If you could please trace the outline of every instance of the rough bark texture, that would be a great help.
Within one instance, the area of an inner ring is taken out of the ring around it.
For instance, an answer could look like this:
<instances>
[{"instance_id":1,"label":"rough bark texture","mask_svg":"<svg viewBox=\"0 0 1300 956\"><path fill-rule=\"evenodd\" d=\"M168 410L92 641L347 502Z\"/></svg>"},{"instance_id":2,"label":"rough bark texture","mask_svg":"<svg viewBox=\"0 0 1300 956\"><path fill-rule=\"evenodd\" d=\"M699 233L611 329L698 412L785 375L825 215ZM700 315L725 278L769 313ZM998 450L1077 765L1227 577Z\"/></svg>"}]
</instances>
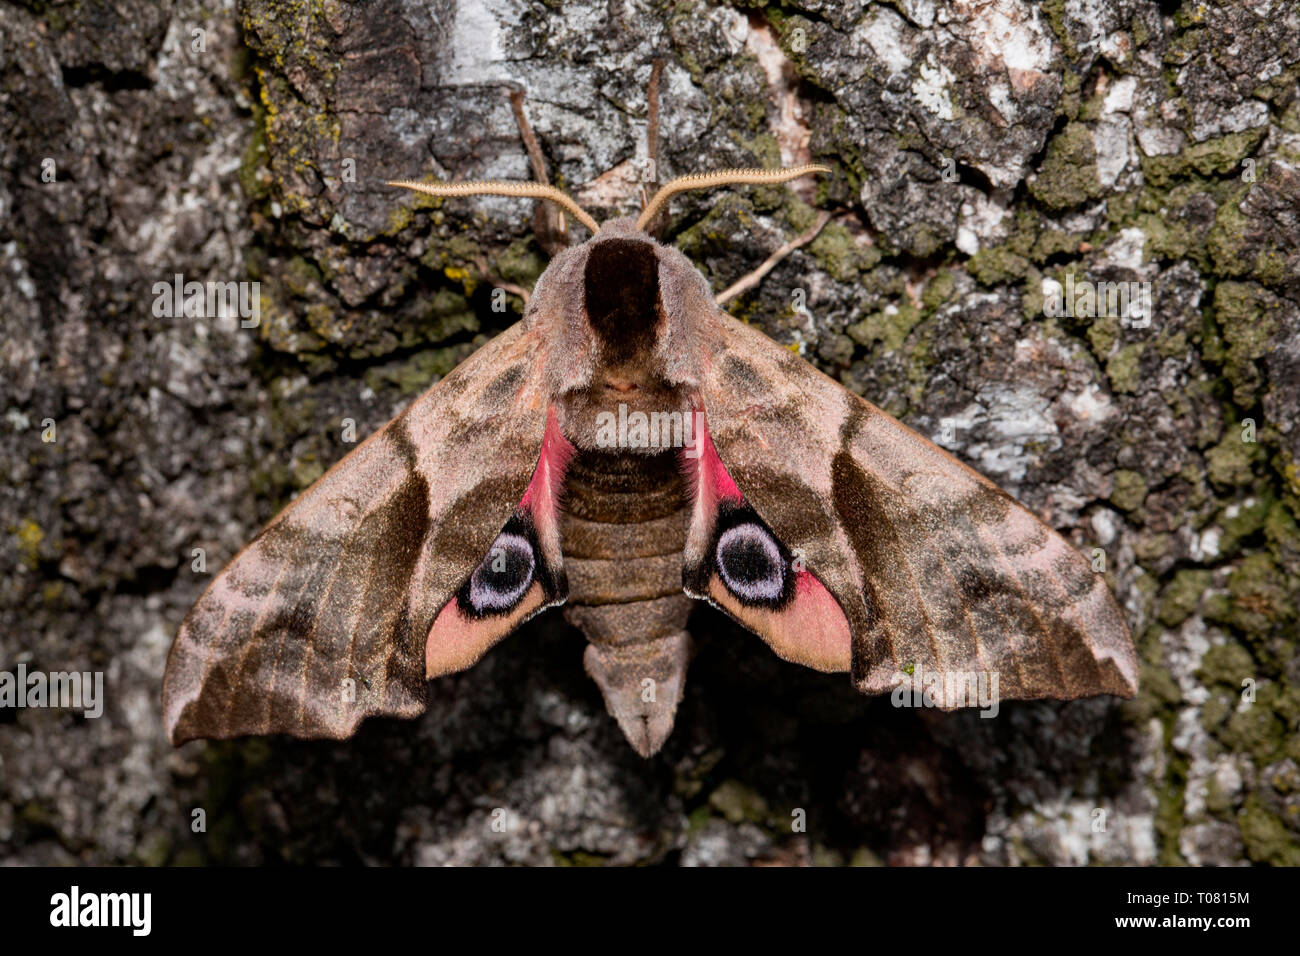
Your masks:
<instances>
[{"instance_id":1,"label":"rough bark texture","mask_svg":"<svg viewBox=\"0 0 1300 956\"><path fill-rule=\"evenodd\" d=\"M703 4L417 0L392 4L119 1L0 6L0 390L5 438L0 504L0 669L103 670L107 701L99 720L60 709L0 710L0 858L22 862L791 863L1300 863L1300 665L1296 657L1300 551L1300 16L1294 3L1053 2ZM671 237L722 289L829 208L834 222L730 308L989 475L1089 551L1102 548L1143 659L1141 695L1133 702L1005 703L997 719L910 710L855 695L846 678L801 671L706 609L691 620L700 650L667 748L648 763L631 752L581 667L582 638L552 613L510 638L471 671L433 684L429 714L417 722L372 722L350 743L256 740L170 749L160 727L159 684L171 635L212 574L287 501L345 452L344 418L364 437L517 313L493 311L492 280L529 284L545 264L520 201L418 201L381 186L390 177L525 178L528 171L505 91L521 87L554 177L602 215L630 208L644 138L646 82L653 56L664 55L664 176L717 167L820 160L835 170L814 187L712 193L675 202ZM153 283L185 279L261 281L262 325L244 330L233 318L155 318ZM1151 282L1152 323L1045 315L1045 292L1066 279Z\"/></svg>"}]
</instances>

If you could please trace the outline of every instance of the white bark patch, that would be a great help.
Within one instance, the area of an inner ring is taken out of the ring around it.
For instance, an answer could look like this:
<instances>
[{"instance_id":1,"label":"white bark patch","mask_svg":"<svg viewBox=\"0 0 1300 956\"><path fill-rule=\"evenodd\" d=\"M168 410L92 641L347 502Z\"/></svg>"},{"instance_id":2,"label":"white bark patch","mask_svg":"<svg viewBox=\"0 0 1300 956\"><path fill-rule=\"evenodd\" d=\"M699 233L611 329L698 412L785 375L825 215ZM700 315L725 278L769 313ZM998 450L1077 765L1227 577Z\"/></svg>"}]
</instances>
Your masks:
<instances>
[{"instance_id":1,"label":"white bark patch","mask_svg":"<svg viewBox=\"0 0 1300 956\"><path fill-rule=\"evenodd\" d=\"M873 9L860 23L856 30L854 40L863 39L893 75L905 73L912 65L913 59L908 49L904 34L905 24L901 17L891 9L881 7Z\"/></svg>"},{"instance_id":2,"label":"white bark patch","mask_svg":"<svg viewBox=\"0 0 1300 956\"><path fill-rule=\"evenodd\" d=\"M1008 125L1015 122L1019 114L1018 108L1011 96L1011 92L1007 83L1000 81L995 81L988 86L987 95L990 102Z\"/></svg>"},{"instance_id":3,"label":"white bark patch","mask_svg":"<svg viewBox=\"0 0 1300 956\"><path fill-rule=\"evenodd\" d=\"M510 4L484 0L474 3L460 3L456 7L451 36L447 46L452 54L444 82L448 86L499 83L511 79L502 42L503 23L513 19L517 28L517 13Z\"/></svg>"},{"instance_id":4,"label":"white bark patch","mask_svg":"<svg viewBox=\"0 0 1300 956\"><path fill-rule=\"evenodd\" d=\"M1076 395L1066 394L1065 403L1075 417L1081 421L1096 424L1112 416L1115 410L1107 394L1101 390L1097 383L1092 383Z\"/></svg>"},{"instance_id":5,"label":"white bark patch","mask_svg":"<svg viewBox=\"0 0 1300 956\"><path fill-rule=\"evenodd\" d=\"M1108 187L1115 186L1124 170L1132 165L1136 169L1137 162L1133 146L1132 123L1127 114L1132 107L1137 85L1136 77L1124 77L1114 83L1106 93L1100 118L1090 131L1096 157L1098 177L1102 185Z\"/></svg>"},{"instance_id":6,"label":"white bark patch","mask_svg":"<svg viewBox=\"0 0 1300 956\"><path fill-rule=\"evenodd\" d=\"M933 24L936 14L936 5L934 0L902 0L897 4L909 21L924 29L929 27Z\"/></svg>"},{"instance_id":7,"label":"white bark patch","mask_svg":"<svg viewBox=\"0 0 1300 956\"><path fill-rule=\"evenodd\" d=\"M1192 138L1198 142L1267 125L1270 114L1265 103L1251 98L1231 108L1215 114L1211 120L1198 124L1192 131Z\"/></svg>"},{"instance_id":8,"label":"white bark patch","mask_svg":"<svg viewBox=\"0 0 1300 956\"><path fill-rule=\"evenodd\" d=\"M1060 446L1059 430L1049 416L1049 402L1032 387L998 384L980 390L976 401L955 415L949 416L958 439L948 447L962 447L964 458L985 475L997 482L1019 483L1024 477L1030 464L1037 460L1038 452L1026 451L1029 444L1052 449ZM962 444L963 435L977 428L983 439Z\"/></svg>"},{"instance_id":9,"label":"white bark patch","mask_svg":"<svg viewBox=\"0 0 1300 956\"><path fill-rule=\"evenodd\" d=\"M996 198L979 193L962 203L955 244L960 251L968 255L974 255L984 243L993 244L1007 236L1008 231L1003 225L1007 210Z\"/></svg>"},{"instance_id":10,"label":"white bark patch","mask_svg":"<svg viewBox=\"0 0 1300 956\"><path fill-rule=\"evenodd\" d=\"M1097 175L1101 185L1112 188L1117 182L1120 175L1128 165L1130 157L1130 123L1127 117L1121 115L1113 119L1104 119L1097 122L1090 132L1096 158Z\"/></svg>"},{"instance_id":11,"label":"white bark patch","mask_svg":"<svg viewBox=\"0 0 1300 956\"><path fill-rule=\"evenodd\" d=\"M919 69L919 75L910 88L923 109L938 115L941 120L949 121L954 118L953 103L948 89L954 78L952 73L931 54Z\"/></svg>"},{"instance_id":12,"label":"white bark patch","mask_svg":"<svg viewBox=\"0 0 1300 956\"><path fill-rule=\"evenodd\" d=\"M1132 107L1137 86L1137 77L1127 76L1121 78L1113 83L1107 92L1103 105L1103 115L1110 115L1116 113L1128 113Z\"/></svg>"},{"instance_id":13,"label":"white bark patch","mask_svg":"<svg viewBox=\"0 0 1300 956\"><path fill-rule=\"evenodd\" d=\"M971 44L980 58L980 65L994 68L1001 67L1026 74L1045 73L1053 57L1053 45L1049 31L1037 8L1015 0L994 0L992 2L960 4L970 10Z\"/></svg>"}]
</instances>

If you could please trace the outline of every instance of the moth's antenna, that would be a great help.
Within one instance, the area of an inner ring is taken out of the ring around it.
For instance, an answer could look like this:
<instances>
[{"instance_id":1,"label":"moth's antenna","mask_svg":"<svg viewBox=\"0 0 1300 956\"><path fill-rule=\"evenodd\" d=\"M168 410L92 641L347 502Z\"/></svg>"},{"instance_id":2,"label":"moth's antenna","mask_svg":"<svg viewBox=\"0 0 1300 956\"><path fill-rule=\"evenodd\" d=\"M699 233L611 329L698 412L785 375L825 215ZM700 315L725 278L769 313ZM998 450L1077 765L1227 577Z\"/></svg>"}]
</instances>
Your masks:
<instances>
[{"instance_id":1,"label":"moth's antenna","mask_svg":"<svg viewBox=\"0 0 1300 956\"><path fill-rule=\"evenodd\" d=\"M458 197L477 195L490 195L542 199L555 203L570 213L594 234L599 231L599 224L569 196L554 186L531 182L479 181L444 183L432 183L412 181L387 181L387 185L404 188L433 196Z\"/></svg>"},{"instance_id":2,"label":"moth's antenna","mask_svg":"<svg viewBox=\"0 0 1300 956\"><path fill-rule=\"evenodd\" d=\"M637 229L644 230L646 226L673 195L684 191L713 188L731 185L767 185L781 183L813 173L830 173L830 168L819 164L810 164L794 167L770 169L732 169L700 174L693 174L677 178L664 185L644 208L637 221Z\"/></svg>"}]
</instances>

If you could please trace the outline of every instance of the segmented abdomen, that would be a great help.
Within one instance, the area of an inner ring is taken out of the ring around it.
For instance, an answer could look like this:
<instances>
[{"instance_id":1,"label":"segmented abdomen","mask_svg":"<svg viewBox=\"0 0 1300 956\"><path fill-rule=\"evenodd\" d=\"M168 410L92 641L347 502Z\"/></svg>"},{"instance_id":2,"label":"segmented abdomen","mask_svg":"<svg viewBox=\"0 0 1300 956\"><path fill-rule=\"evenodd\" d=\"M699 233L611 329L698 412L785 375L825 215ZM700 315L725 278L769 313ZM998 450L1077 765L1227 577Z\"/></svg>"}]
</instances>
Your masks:
<instances>
[{"instance_id":1,"label":"segmented abdomen","mask_svg":"<svg viewBox=\"0 0 1300 956\"><path fill-rule=\"evenodd\" d=\"M667 451L652 455L578 451L566 470L564 506L560 527L569 591L569 616L594 643L627 643L652 638L669 617L681 628L691 602L682 593L682 557L689 515L684 495L684 481L675 452ZM605 610L593 615L576 610L581 607ZM587 626L581 621L607 622L608 626ZM624 625L611 630L616 621Z\"/></svg>"},{"instance_id":2,"label":"segmented abdomen","mask_svg":"<svg viewBox=\"0 0 1300 956\"><path fill-rule=\"evenodd\" d=\"M568 466L560 527L569 592L564 616L585 633L589 643L583 656L586 670L599 686L608 708L635 749L645 757L657 751L669 734L691 654L691 642L685 628L693 601L682 592L682 564L689 514L684 495L685 484L675 452L667 451L653 455L578 451Z\"/></svg>"}]
</instances>

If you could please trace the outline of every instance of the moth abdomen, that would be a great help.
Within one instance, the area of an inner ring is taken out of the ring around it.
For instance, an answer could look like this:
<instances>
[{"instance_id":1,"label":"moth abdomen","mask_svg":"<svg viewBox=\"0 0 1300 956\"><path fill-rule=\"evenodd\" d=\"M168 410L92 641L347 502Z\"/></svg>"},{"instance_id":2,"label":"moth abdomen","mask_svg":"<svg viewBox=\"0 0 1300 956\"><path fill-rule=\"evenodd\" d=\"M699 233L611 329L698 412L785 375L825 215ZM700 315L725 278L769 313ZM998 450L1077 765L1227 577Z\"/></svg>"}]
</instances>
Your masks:
<instances>
[{"instance_id":1,"label":"moth abdomen","mask_svg":"<svg viewBox=\"0 0 1300 956\"><path fill-rule=\"evenodd\" d=\"M583 658L587 672L600 688L608 709L636 750L646 757L657 751L671 730L692 649L685 627L694 602L681 592L682 557L689 520L684 479L674 450L652 455L580 449L569 463L560 525L565 567L572 583L565 618L583 632L589 643Z\"/></svg>"},{"instance_id":2,"label":"moth abdomen","mask_svg":"<svg viewBox=\"0 0 1300 956\"><path fill-rule=\"evenodd\" d=\"M682 556L688 522L685 498L685 485L674 452L666 451L656 455L635 455L612 451L578 451L566 471L565 508L560 520L564 565L571 582L570 604L594 606L652 600L680 593Z\"/></svg>"},{"instance_id":3,"label":"moth abdomen","mask_svg":"<svg viewBox=\"0 0 1300 956\"><path fill-rule=\"evenodd\" d=\"M600 688L608 709L635 750L643 757L650 757L660 749L673 728L676 708L683 695L685 675L693 650L693 643L685 630L680 629L653 639L613 645L590 643L584 653L584 669Z\"/></svg>"}]
</instances>

